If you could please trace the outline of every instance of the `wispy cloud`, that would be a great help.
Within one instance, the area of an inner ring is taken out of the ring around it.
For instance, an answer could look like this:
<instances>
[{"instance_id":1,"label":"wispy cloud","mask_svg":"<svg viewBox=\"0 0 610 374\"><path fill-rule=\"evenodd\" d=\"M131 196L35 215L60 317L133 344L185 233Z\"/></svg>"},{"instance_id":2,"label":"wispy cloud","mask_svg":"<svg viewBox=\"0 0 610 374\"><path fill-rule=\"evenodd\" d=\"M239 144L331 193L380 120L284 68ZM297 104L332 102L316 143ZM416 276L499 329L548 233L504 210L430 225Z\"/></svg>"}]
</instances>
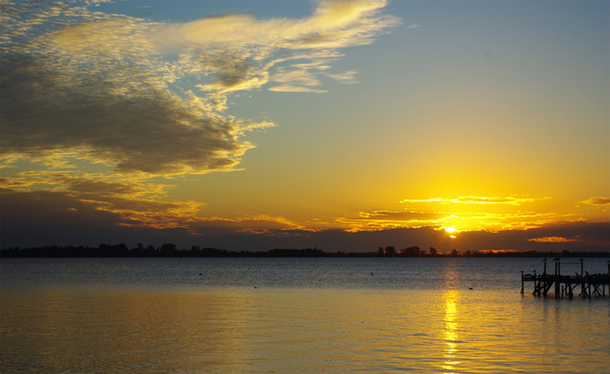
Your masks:
<instances>
[{"instance_id":1,"label":"wispy cloud","mask_svg":"<svg viewBox=\"0 0 610 374\"><path fill-rule=\"evenodd\" d=\"M593 197L582 202L589 205L600 206L606 206L610 205L610 197Z\"/></svg>"},{"instance_id":2,"label":"wispy cloud","mask_svg":"<svg viewBox=\"0 0 610 374\"><path fill-rule=\"evenodd\" d=\"M380 230L392 228L435 226L439 225L438 221L448 216L440 213L418 212L401 212L382 210L377 211L359 212L356 216L339 218L337 222L347 227L349 231L355 232L362 230Z\"/></svg>"},{"instance_id":3,"label":"wispy cloud","mask_svg":"<svg viewBox=\"0 0 610 374\"><path fill-rule=\"evenodd\" d=\"M269 88L269 91L278 92L291 92L312 93L323 93L327 92L327 90L323 90L304 87L300 86L286 85L279 85L281 86L276 86Z\"/></svg>"},{"instance_id":4,"label":"wispy cloud","mask_svg":"<svg viewBox=\"0 0 610 374\"><path fill-rule=\"evenodd\" d=\"M359 73L355 70L351 70L338 74L327 74L327 76L339 82L346 84L354 84L358 83L357 74Z\"/></svg>"},{"instance_id":5,"label":"wispy cloud","mask_svg":"<svg viewBox=\"0 0 610 374\"><path fill-rule=\"evenodd\" d=\"M187 228L186 224L203 208L204 204L192 201L172 201L167 199L167 193L171 186L155 183L148 183L144 180L130 179L105 175L93 174L82 176L54 172L40 171L29 171L20 173L13 177L0 179L0 185L3 189L2 196L9 204L13 201L25 201L29 198L37 202L36 209L44 210L49 203L42 201L45 197L69 203L62 210L76 214L80 207L85 207L90 217L95 216L94 212L103 212L112 214L117 225L148 227L163 229L180 227Z\"/></svg>"},{"instance_id":6,"label":"wispy cloud","mask_svg":"<svg viewBox=\"0 0 610 374\"><path fill-rule=\"evenodd\" d=\"M336 220L339 225L350 232L384 230L394 228L417 228L428 227L436 229L451 227L460 232L485 230L491 232L499 232L505 230L526 230L540 227L561 220L567 220L574 217L562 215L552 212L540 212L516 210L511 212L496 213L479 210L479 211L454 212L450 209L441 208L437 211L393 211L383 210L359 212L355 215L340 218ZM440 203L439 199L432 199L436 203Z\"/></svg>"},{"instance_id":7,"label":"wispy cloud","mask_svg":"<svg viewBox=\"0 0 610 374\"><path fill-rule=\"evenodd\" d=\"M196 232L201 234L218 233L222 232L227 233L243 233L274 236L282 236L286 233L296 230L300 230L305 232L309 231L305 227L294 222L284 217L265 215L259 215L255 216L250 216L234 218L222 217L212 217L200 218L193 220L189 223L189 227Z\"/></svg>"},{"instance_id":8,"label":"wispy cloud","mask_svg":"<svg viewBox=\"0 0 610 374\"><path fill-rule=\"evenodd\" d=\"M483 204L516 205L520 205L523 203L528 203L536 201L550 199L547 197L537 199L533 198L521 198L513 196L503 197L466 196L461 196L457 198L443 198L417 199L407 199L401 200L401 203L430 203L453 204Z\"/></svg>"},{"instance_id":9,"label":"wispy cloud","mask_svg":"<svg viewBox=\"0 0 610 374\"><path fill-rule=\"evenodd\" d=\"M201 213L205 204L193 201L181 201L167 198L172 186L117 176L98 175L90 174L85 177L62 173L42 171L29 171L20 173L13 177L0 178L0 189L2 190L3 204L11 214L19 211L23 213L38 211L35 215L52 216L53 212L95 221L106 220L112 225L155 229L160 230L179 229L192 235L200 235L215 232L251 233L277 235L286 230L308 230L304 227L284 217L264 215L233 217L203 217ZM28 201L35 202L34 206L27 206Z\"/></svg>"},{"instance_id":10,"label":"wispy cloud","mask_svg":"<svg viewBox=\"0 0 610 374\"><path fill-rule=\"evenodd\" d=\"M545 237L528 239L528 241L542 243L564 243L577 241L577 239L573 239L555 236L550 236L552 237Z\"/></svg>"}]
</instances>

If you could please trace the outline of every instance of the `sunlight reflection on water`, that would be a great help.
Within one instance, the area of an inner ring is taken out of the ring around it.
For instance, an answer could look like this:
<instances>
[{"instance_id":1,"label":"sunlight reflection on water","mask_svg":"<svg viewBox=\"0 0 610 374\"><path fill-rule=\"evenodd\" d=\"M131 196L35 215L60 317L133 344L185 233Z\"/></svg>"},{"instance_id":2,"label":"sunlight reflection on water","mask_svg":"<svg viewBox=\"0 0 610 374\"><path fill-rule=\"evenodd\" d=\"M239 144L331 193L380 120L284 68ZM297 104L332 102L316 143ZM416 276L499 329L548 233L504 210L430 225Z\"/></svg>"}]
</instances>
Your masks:
<instances>
[{"instance_id":1,"label":"sunlight reflection on water","mask_svg":"<svg viewBox=\"0 0 610 374\"><path fill-rule=\"evenodd\" d=\"M454 290L450 290L443 295L445 307L445 332L444 330L445 338L445 342L446 346L444 356L446 360L442 366L442 368L452 373L460 363L456 358L458 335L458 315L457 304L458 292Z\"/></svg>"}]
</instances>

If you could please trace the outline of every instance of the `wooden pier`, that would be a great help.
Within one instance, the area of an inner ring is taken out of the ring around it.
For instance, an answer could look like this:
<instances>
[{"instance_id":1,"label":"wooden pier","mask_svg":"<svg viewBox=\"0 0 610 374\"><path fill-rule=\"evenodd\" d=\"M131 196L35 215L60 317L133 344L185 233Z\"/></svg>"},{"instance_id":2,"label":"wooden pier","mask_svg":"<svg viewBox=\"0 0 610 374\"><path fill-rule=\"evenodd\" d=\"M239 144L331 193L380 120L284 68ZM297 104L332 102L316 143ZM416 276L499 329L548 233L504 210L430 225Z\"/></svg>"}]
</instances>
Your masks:
<instances>
[{"instance_id":1,"label":"wooden pier","mask_svg":"<svg viewBox=\"0 0 610 374\"><path fill-rule=\"evenodd\" d=\"M536 274L535 269L533 274L526 274L521 270L521 293L524 293L525 282L534 282L534 288L533 295L540 296L546 296L552 288L555 298L573 297L577 291L579 297L590 298L594 296L601 297L606 297L606 287L608 287L608 293L610 296L610 260L608 263L608 273L604 274L590 274L585 271L582 259L577 262L567 262L561 263L559 258L553 259L555 268L553 274L547 274L547 263L546 259L543 260L544 266L542 274ZM580 274L570 275L561 275L561 264L580 265Z\"/></svg>"}]
</instances>

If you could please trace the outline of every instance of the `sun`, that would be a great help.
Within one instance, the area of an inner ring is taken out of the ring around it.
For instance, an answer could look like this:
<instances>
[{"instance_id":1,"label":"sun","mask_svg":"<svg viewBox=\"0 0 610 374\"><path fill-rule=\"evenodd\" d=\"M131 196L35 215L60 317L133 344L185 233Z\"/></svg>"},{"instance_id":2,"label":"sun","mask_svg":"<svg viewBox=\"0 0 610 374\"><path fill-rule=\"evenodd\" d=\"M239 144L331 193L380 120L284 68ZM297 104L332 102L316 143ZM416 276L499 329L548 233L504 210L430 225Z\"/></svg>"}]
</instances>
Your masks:
<instances>
[{"instance_id":1,"label":"sun","mask_svg":"<svg viewBox=\"0 0 610 374\"><path fill-rule=\"evenodd\" d=\"M450 234L449 237L453 239L455 239L456 238L455 233L459 232L458 231L455 226L448 226L444 228L445 232L446 232Z\"/></svg>"}]
</instances>

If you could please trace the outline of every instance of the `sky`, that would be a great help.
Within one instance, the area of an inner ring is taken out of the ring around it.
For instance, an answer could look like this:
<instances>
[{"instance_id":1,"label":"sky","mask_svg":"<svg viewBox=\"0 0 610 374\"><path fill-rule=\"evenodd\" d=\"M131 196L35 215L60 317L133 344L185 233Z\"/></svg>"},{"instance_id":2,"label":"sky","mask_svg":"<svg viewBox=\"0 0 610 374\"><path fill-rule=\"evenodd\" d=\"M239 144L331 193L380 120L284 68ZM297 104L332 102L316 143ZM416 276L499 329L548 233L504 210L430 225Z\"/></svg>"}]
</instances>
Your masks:
<instances>
[{"instance_id":1,"label":"sky","mask_svg":"<svg viewBox=\"0 0 610 374\"><path fill-rule=\"evenodd\" d=\"M142 1L0 1L1 45L0 69L1 241L2 248L53 245L96 246L101 243L216 247L235 251L315 247L326 251L369 252L385 246L435 248L441 252L475 250L610 251L610 3L606 1L357 1Z\"/></svg>"}]
</instances>

